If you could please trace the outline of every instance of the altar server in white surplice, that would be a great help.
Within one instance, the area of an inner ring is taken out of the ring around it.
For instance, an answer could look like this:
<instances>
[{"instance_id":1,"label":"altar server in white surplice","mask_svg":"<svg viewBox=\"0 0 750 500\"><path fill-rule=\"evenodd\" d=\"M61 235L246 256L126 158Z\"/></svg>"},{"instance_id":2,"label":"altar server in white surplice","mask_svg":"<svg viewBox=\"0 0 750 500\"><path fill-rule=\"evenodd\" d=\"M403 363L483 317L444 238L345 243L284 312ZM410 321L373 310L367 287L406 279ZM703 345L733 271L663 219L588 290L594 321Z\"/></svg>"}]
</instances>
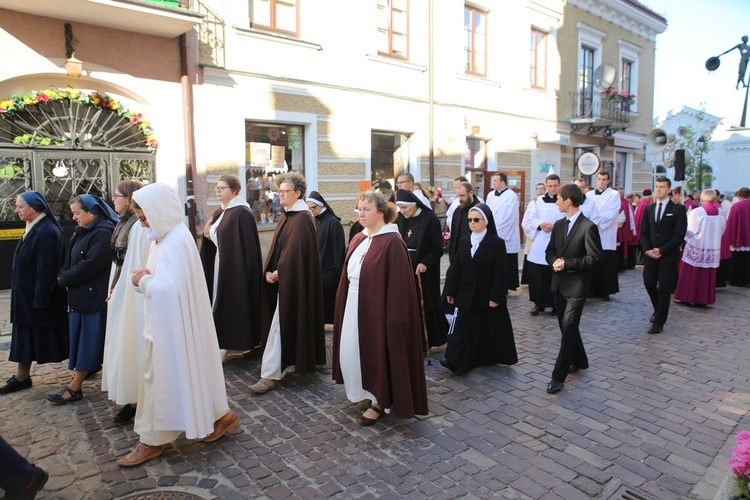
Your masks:
<instances>
[{"instance_id":1,"label":"altar server in white surplice","mask_svg":"<svg viewBox=\"0 0 750 500\"><path fill-rule=\"evenodd\" d=\"M554 315L554 295L551 290L552 274L552 267L546 262L546 250L554 223L564 216L557 207L557 192L560 186L560 177L555 174L549 174L545 180L545 195L537 197L534 202L530 203L522 221L522 226L526 235L534 240L527 258L527 271L530 301L534 302L534 306L530 312L533 317L548 308L552 309L549 314Z\"/></svg>"},{"instance_id":2,"label":"altar server in white surplice","mask_svg":"<svg viewBox=\"0 0 750 500\"><path fill-rule=\"evenodd\" d=\"M117 461L120 466L127 467L139 465L162 454L162 445L172 442L183 432L188 439L202 438L207 442L215 441L240 423L237 415L229 410L219 349L206 282L195 241L183 221L183 205L172 186L157 183L145 187L133 193L134 211L143 226L148 228L147 235L152 242L146 268L136 270L127 278L145 295L145 354L143 364L143 374L134 430L140 435L140 444L129 454Z\"/></svg>"},{"instance_id":3,"label":"altar server in white surplice","mask_svg":"<svg viewBox=\"0 0 750 500\"><path fill-rule=\"evenodd\" d=\"M497 234L505 243L507 258L506 290L516 290L519 285L518 254L520 249L519 210L519 204L518 195L508 187L508 178L504 172L499 172L493 175L493 184L494 190L487 195L486 203L492 211L496 227Z\"/></svg>"},{"instance_id":4,"label":"altar server in white surplice","mask_svg":"<svg viewBox=\"0 0 750 500\"><path fill-rule=\"evenodd\" d=\"M598 227L603 251L603 255L599 264L594 266L591 296L598 297L608 302L610 295L619 292L616 251L617 245L618 218L621 204L618 191L608 186L610 182L610 174L606 171L600 171L597 176L597 189L586 193L586 203L592 201L596 204L599 214L599 219L596 223Z\"/></svg>"}]
</instances>

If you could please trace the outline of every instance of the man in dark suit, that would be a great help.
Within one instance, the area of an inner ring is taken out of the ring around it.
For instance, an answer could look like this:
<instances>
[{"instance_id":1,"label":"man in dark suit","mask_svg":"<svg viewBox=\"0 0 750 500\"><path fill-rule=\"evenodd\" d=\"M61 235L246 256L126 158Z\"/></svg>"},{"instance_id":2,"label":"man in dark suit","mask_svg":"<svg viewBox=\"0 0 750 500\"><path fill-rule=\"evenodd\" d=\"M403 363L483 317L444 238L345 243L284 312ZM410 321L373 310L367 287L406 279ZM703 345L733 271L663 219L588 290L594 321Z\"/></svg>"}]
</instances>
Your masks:
<instances>
[{"instance_id":1,"label":"man in dark suit","mask_svg":"<svg viewBox=\"0 0 750 500\"><path fill-rule=\"evenodd\" d=\"M581 213L579 207L584 195L576 184L567 184L558 191L557 207L567 216L555 222L546 251L546 260L553 269L552 290L555 295L555 308L562 335L560 349L547 392L553 394L560 391L568 374L588 367L588 361L581 337L579 326L584 305L590 290L593 267L603 256L598 227Z\"/></svg>"},{"instance_id":2,"label":"man in dark suit","mask_svg":"<svg viewBox=\"0 0 750 500\"><path fill-rule=\"evenodd\" d=\"M654 310L650 320L652 324L648 331L649 335L661 333L668 316L671 293L675 286L680 255L679 249L684 239L687 228L686 207L669 200L671 181L666 177L660 177L655 180L654 203L645 208L640 231L640 243L645 255L643 281L652 303Z\"/></svg>"}]
</instances>

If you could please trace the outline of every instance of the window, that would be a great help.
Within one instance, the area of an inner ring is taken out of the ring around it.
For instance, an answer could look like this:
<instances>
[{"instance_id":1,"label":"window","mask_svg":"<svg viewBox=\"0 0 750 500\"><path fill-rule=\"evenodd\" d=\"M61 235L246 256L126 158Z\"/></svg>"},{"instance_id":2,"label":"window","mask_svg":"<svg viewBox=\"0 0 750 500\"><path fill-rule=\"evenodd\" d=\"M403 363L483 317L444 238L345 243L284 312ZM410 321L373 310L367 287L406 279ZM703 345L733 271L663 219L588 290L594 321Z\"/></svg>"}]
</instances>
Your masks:
<instances>
[{"instance_id":1,"label":"window","mask_svg":"<svg viewBox=\"0 0 750 500\"><path fill-rule=\"evenodd\" d=\"M378 29L378 54L385 55L408 59L408 10L409 0L378 0L378 11L377 15Z\"/></svg>"},{"instance_id":2,"label":"window","mask_svg":"<svg viewBox=\"0 0 750 500\"><path fill-rule=\"evenodd\" d=\"M465 42L466 64L465 69L466 73L481 76L486 76L487 70L486 66L487 54L487 14L472 7L466 5L464 22L465 26Z\"/></svg>"},{"instance_id":3,"label":"window","mask_svg":"<svg viewBox=\"0 0 750 500\"><path fill-rule=\"evenodd\" d=\"M585 46L581 46L579 61L580 61L579 76L579 90L580 94L579 103L579 112L581 116L587 116L592 112L593 100L593 89L594 83L593 78L595 49Z\"/></svg>"},{"instance_id":4,"label":"window","mask_svg":"<svg viewBox=\"0 0 750 500\"><path fill-rule=\"evenodd\" d=\"M530 83L532 88L546 90L547 56L547 33L531 28L531 54L530 77Z\"/></svg>"},{"instance_id":5,"label":"window","mask_svg":"<svg viewBox=\"0 0 750 500\"><path fill-rule=\"evenodd\" d=\"M638 77L638 63L641 47L625 40L618 40L620 55L620 80L619 85L621 94L626 91L629 96L634 96L624 103L626 111L633 113L637 112Z\"/></svg>"},{"instance_id":6,"label":"window","mask_svg":"<svg viewBox=\"0 0 750 500\"><path fill-rule=\"evenodd\" d=\"M466 138L466 149L463 161L466 175L470 182L474 187L475 195L485 198L485 178L487 174L488 156L488 148L487 146L488 140L470 136Z\"/></svg>"},{"instance_id":7,"label":"window","mask_svg":"<svg viewBox=\"0 0 750 500\"><path fill-rule=\"evenodd\" d=\"M628 153L624 152L615 152L615 160L611 174L611 182L610 186L614 188L618 186L625 188L627 184L628 158Z\"/></svg>"},{"instance_id":8,"label":"window","mask_svg":"<svg viewBox=\"0 0 750 500\"><path fill-rule=\"evenodd\" d=\"M299 22L299 0L251 0L251 22L253 27L259 27L294 35L298 36L299 32L298 28Z\"/></svg>"},{"instance_id":9,"label":"window","mask_svg":"<svg viewBox=\"0 0 750 500\"><path fill-rule=\"evenodd\" d=\"M276 222L282 211L274 181L274 175L294 170L304 175L303 135L304 127L300 125L294 125L252 122L247 121L245 126L246 148L246 158L247 200L257 220L262 224Z\"/></svg>"},{"instance_id":10,"label":"window","mask_svg":"<svg viewBox=\"0 0 750 500\"><path fill-rule=\"evenodd\" d=\"M411 171L409 163L409 140L410 134L406 133L378 131L371 131L371 168L374 184L377 180L380 185L380 191L388 195L396 186L395 181L401 173Z\"/></svg>"}]
</instances>

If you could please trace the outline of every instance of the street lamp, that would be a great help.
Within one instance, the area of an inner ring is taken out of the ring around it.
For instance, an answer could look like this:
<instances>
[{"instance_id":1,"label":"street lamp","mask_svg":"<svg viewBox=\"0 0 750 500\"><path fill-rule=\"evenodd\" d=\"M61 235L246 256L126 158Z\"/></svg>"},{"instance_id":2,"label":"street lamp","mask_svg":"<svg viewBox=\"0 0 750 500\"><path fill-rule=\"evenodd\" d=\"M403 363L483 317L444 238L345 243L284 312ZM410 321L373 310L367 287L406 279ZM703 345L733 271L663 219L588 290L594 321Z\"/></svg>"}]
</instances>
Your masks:
<instances>
[{"instance_id":1,"label":"street lamp","mask_svg":"<svg viewBox=\"0 0 750 500\"><path fill-rule=\"evenodd\" d=\"M703 159L703 154L705 147L706 139L702 134L697 141L700 145L700 156L698 170L698 191L702 192L703 181L702 177L703 173L702 167Z\"/></svg>"}]
</instances>

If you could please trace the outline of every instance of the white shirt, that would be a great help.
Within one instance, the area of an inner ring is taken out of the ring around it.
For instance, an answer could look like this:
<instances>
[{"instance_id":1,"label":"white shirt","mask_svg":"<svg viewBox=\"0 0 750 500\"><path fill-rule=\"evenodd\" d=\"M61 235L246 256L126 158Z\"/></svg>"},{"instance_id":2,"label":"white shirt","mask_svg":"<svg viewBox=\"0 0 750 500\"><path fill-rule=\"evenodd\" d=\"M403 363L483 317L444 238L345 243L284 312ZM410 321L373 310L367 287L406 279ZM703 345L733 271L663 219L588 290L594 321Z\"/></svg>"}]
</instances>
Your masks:
<instances>
[{"instance_id":1,"label":"white shirt","mask_svg":"<svg viewBox=\"0 0 750 500\"><path fill-rule=\"evenodd\" d=\"M596 203L599 214L599 220L597 224L600 234L602 249L612 251L616 250L617 241L618 219L620 204L620 199L619 192L610 188L606 188L598 196L594 190L590 191L586 194L587 199Z\"/></svg>"}]
</instances>

